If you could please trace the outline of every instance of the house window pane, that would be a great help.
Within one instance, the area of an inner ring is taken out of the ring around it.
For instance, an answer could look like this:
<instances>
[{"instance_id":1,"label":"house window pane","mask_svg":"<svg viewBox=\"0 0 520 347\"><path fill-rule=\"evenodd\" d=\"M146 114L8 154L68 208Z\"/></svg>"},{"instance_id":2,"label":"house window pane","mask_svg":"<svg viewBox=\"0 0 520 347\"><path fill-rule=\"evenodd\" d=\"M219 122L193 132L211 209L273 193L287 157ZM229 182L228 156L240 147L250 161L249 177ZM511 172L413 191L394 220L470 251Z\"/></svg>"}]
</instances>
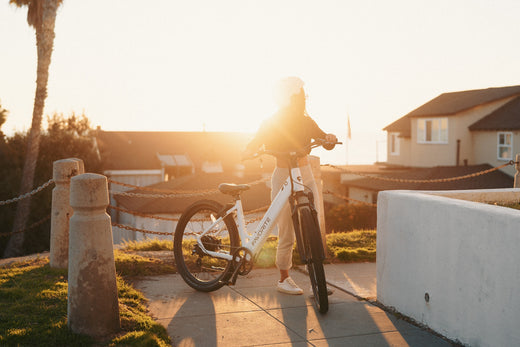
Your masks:
<instances>
[{"instance_id":1,"label":"house window pane","mask_svg":"<svg viewBox=\"0 0 520 347\"><path fill-rule=\"evenodd\" d=\"M426 121L426 140L427 142L431 142L432 140L432 121Z\"/></svg>"},{"instance_id":2,"label":"house window pane","mask_svg":"<svg viewBox=\"0 0 520 347\"><path fill-rule=\"evenodd\" d=\"M448 118L436 118L432 119L417 119L417 141L420 143L448 143Z\"/></svg>"},{"instance_id":3,"label":"house window pane","mask_svg":"<svg viewBox=\"0 0 520 347\"><path fill-rule=\"evenodd\" d=\"M425 140L425 121L421 119L419 119L418 122L417 141L420 142L424 142Z\"/></svg>"},{"instance_id":4,"label":"house window pane","mask_svg":"<svg viewBox=\"0 0 520 347\"><path fill-rule=\"evenodd\" d=\"M497 140L498 145L497 146L497 151L498 159L503 160L508 160L512 159L512 142L513 138L512 137L512 133L498 133Z\"/></svg>"},{"instance_id":5,"label":"house window pane","mask_svg":"<svg viewBox=\"0 0 520 347\"><path fill-rule=\"evenodd\" d=\"M393 155L399 155L399 133L390 133L390 154Z\"/></svg>"},{"instance_id":6,"label":"house window pane","mask_svg":"<svg viewBox=\"0 0 520 347\"><path fill-rule=\"evenodd\" d=\"M441 122L440 133L440 137L439 141L447 143L448 141L448 120L447 118L443 118L439 121Z\"/></svg>"}]
</instances>

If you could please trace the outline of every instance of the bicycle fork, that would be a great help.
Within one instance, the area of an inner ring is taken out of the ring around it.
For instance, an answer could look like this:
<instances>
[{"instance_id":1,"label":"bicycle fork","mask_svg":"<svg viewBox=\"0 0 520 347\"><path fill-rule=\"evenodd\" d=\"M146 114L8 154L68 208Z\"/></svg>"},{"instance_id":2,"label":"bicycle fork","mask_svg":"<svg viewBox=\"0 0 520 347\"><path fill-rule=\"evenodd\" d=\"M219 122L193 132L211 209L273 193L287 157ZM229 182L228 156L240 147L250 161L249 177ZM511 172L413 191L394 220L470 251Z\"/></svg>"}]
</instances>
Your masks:
<instances>
[{"instance_id":1,"label":"bicycle fork","mask_svg":"<svg viewBox=\"0 0 520 347\"><path fill-rule=\"evenodd\" d=\"M315 255L307 254L308 252L305 246L305 240L310 241L311 239L310 235L305 235L299 218L298 210L302 208L308 207L311 213L314 226L311 230L306 230L307 233L315 232L320 230L319 227L318 216L317 211L314 206L314 200L312 191L310 191L306 194L302 192L297 192L294 197L291 198L292 214L293 225L296 236L297 247L300 257L300 259L303 264L307 264L312 260L316 260L322 261L325 260L325 254L321 240L321 236L317 238L320 243L320 253ZM316 259L312 259L311 256L318 258Z\"/></svg>"}]
</instances>

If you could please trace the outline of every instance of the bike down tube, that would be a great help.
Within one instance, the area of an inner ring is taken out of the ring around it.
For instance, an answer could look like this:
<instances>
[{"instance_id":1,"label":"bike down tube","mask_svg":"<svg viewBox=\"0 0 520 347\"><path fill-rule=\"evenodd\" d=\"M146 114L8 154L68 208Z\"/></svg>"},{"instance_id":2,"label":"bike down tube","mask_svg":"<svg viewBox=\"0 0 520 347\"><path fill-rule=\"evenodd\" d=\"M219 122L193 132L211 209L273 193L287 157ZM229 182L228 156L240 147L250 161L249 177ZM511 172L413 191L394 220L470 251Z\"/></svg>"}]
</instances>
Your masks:
<instances>
[{"instance_id":1,"label":"bike down tube","mask_svg":"<svg viewBox=\"0 0 520 347\"><path fill-rule=\"evenodd\" d=\"M300 169L297 167L291 169L291 173L281 187L275 198L272 201L267 211L257 226L249 242L242 242L243 246L251 250L255 255L259 252L265 241L273 229L284 206L288 201L293 192L291 188L296 192L305 190L301 181L301 174Z\"/></svg>"}]
</instances>

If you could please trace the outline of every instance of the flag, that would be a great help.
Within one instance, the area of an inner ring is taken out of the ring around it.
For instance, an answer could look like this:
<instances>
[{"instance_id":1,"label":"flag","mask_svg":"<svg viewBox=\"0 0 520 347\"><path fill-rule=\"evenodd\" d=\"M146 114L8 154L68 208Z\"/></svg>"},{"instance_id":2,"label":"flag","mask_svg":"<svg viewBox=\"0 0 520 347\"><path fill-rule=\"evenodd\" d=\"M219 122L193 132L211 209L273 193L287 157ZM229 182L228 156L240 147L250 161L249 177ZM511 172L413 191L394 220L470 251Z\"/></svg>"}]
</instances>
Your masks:
<instances>
[{"instance_id":1,"label":"flag","mask_svg":"<svg viewBox=\"0 0 520 347\"><path fill-rule=\"evenodd\" d=\"M348 116L348 121L347 128L348 126L347 133L347 139L351 139L351 131L350 116Z\"/></svg>"}]
</instances>

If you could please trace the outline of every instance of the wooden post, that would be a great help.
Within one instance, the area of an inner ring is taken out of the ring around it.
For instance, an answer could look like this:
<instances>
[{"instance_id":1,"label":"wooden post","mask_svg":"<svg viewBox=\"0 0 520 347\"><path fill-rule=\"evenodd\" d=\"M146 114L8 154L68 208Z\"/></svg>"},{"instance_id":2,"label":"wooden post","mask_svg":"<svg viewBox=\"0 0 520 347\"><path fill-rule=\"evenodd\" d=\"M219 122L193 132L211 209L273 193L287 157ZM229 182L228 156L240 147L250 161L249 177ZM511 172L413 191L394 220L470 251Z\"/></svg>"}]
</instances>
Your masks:
<instances>
[{"instance_id":1,"label":"wooden post","mask_svg":"<svg viewBox=\"0 0 520 347\"><path fill-rule=\"evenodd\" d=\"M110 216L105 212L109 202L107 178L101 175L87 173L72 177L70 191L70 203L74 211L70 223L68 287L68 326L73 332L96 337L104 336L117 332L120 328L120 323L111 223Z\"/></svg>"},{"instance_id":2,"label":"wooden post","mask_svg":"<svg viewBox=\"0 0 520 347\"><path fill-rule=\"evenodd\" d=\"M317 209L323 245L325 252L326 257L327 255L326 232L325 223L324 207L323 190L323 186L321 174L320 158L315 156L309 156L311 166L313 175L319 192L318 196L314 196L314 204L316 209Z\"/></svg>"},{"instance_id":3,"label":"wooden post","mask_svg":"<svg viewBox=\"0 0 520 347\"><path fill-rule=\"evenodd\" d=\"M516 172L514 176L514 188L520 188L520 154L517 154L515 158L515 164Z\"/></svg>"},{"instance_id":4,"label":"wooden post","mask_svg":"<svg viewBox=\"0 0 520 347\"><path fill-rule=\"evenodd\" d=\"M73 212L69 202L70 192L70 182L71 178L79 173L78 161L68 159L64 159L53 162L53 178L55 186L52 192L50 245L50 267L55 268L62 268L66 269L68 265L69 239L69 220Z\"/></svg>"}]
</instances>

